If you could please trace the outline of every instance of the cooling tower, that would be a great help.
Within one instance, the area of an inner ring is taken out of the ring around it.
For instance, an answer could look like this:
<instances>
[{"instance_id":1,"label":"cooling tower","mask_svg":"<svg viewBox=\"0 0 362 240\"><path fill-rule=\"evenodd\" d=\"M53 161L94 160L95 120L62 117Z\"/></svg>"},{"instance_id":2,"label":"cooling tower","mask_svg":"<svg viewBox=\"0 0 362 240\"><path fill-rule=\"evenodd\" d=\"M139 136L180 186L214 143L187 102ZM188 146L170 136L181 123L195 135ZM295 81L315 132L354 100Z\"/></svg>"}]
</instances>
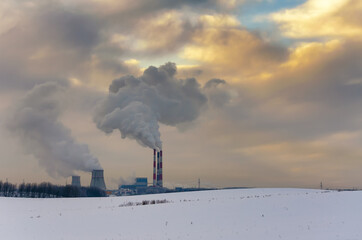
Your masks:
<instances>
[{"instance_id":1,"label":"cooling tower","mask_svg":"<svg viewBox=\"0 0 362 240\"><path fill-rule=\"evenodd\" d=\"M72 176L72 181L71 185L74 186L81 187L80 178L80 176Z\"/></svg>"},{"instance_id":2,"label":"cooling tower","mask_svg":"<svg viewBox=\"0 0 362 240\"><path fill-rule=\"evenodd\" d=\"M103 176L104 171L102 170L93 170L92 173L92 177L90 185L90 187L94 187L99 188L105 190L106 190L106 187L104 179L104 174Z\"/></svg>"}]
</instances>

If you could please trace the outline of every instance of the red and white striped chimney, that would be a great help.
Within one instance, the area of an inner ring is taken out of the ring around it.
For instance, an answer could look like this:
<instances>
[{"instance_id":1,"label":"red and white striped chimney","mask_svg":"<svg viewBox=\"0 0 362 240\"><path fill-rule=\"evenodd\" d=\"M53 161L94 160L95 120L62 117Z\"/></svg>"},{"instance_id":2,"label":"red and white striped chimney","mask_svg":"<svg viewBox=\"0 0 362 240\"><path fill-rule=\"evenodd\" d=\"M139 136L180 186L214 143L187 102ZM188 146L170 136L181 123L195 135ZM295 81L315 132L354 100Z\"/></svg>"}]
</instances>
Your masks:
<instances>
[{"instance_id":1,"label":"red and white striped chimney","mask_svg":"<svg viewBox=\"0 0 362 240\"><path fill-rule=\"evenodd\" d=\"M156 184L158 187L159 183L159 175L160 161L160 152L157 152L157 167L156 180Z\"/></svg>"},{"instance_id":2,"label":"red and white striped chimney","mask_svg":"<svg viewBox=\"0 0 362 240\"><path fill-rule=\"evenodd\" d=\"M159 174L159 181L158 185L161 187L163 187L163 175L162 170L163 166L162 168L162 162L163 158L162 149L160 152L160 159Z\"/></svg>"},{"instance_id":3,"label":"red and white striped chimney","mask_svg":"<svg viewBox=\"0 0 362 240\"><path fill-rule=\"evenodd\" d=\"M156 181L156 149L154 149L153 164L153 186L156 186L157 182Z\"/></svg>"}]
</instances>

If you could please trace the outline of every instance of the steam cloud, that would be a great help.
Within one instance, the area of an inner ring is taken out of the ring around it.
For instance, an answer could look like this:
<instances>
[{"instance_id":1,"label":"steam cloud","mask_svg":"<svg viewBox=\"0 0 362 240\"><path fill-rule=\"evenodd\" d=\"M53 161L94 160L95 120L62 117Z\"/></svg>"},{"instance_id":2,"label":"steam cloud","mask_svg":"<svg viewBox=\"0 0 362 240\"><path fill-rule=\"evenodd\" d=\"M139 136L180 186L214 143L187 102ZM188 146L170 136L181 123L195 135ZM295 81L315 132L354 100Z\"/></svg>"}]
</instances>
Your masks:
<instances>
[{"instance_id":1,"label":"steam cloud","mask_svg":"<svg viewBox=\"0 0 362 240\"><path fill-rule=\"evenodd\" d=\"M213 107L222 108L222 107L230 102L233 94L235 95L228 85L225 80L219 79L211 79L204 85L203 90L209 101L209 105Z\"/></svg>"},{"instance_id":2,"label":"steam cloud","mask_svg":"<svg viewBox=\"0 0 362 240\"><path fill-rule=\"evenodd\" d=\"M158 122L168 125L175 126L182 123L194 120L199 116L201 109L207 104L207 97L203 94L199 84L194 78L182 79L176 79L175 76L177 70L175 63L168 63L158 68L152 66L146 69L141 77L127 76L122 77L113 81L109 88L109 94L96 108L94 120L98 128L108 134L113 132L117 128L121 133L122 138L129 138L134 139L143 146L145 146L156 149L162 149Z\"/></svg>"},{"instance_id":3,"label":"steam cloud","mask_svg":"<svg viewBox=\"0 0 362 240\"><path fill-rule=\"evenodd\" d=\"M98 159L91 155L87 145L77 143L73 138L70 131L58 119L61 112L61 99L64 93L65 88L54 82L48 82L34 87L31 91L27 93L19 104L15 108L15 112L9 119L7 124L9 129L21 140L27 152L33 155L38 159L40 164L45 168L49 175L56 177L59 176L67 177L73 174L73 170L89 171L96 169L101 169Z\"/></svg>"}]
</instances>

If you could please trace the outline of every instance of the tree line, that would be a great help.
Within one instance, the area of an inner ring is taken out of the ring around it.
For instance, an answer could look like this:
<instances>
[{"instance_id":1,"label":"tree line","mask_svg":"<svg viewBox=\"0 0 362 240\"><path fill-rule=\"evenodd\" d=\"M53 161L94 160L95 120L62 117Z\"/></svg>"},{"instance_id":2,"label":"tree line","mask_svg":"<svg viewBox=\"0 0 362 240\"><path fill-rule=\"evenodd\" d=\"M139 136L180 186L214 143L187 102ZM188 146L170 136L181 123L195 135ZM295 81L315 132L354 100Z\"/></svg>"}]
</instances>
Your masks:
<instances>
[{"instance_id":1,"label":"tree line","mask_svg":"<svg viewBox=\"0 0 362 240\"><path fill-rule=\"evenodd\" d=\"M105 197L106 195L105 191L101 189L93 187L81 187L69 185L63 186L58 185L54 185L48 182L44 182L39 184L35 183L23 183L19 185L13 184L8 182L4 182L0 181L0 196L11 197L37 198L48 198L71 197Z\"/></svg>"}]
</instances>

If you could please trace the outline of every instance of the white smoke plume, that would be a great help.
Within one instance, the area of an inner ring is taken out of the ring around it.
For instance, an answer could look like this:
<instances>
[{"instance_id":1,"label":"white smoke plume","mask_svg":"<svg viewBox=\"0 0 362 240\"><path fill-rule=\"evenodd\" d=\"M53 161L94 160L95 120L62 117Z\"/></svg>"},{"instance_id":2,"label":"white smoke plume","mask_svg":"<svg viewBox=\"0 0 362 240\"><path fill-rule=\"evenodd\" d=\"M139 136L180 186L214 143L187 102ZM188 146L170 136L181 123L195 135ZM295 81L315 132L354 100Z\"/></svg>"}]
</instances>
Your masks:
<instances>
[{"instance_id":1,"label":"white smoke plume","mask_svg":"<svg viewBox=\"0 0 362 240\"><path fill-rule=\"evenodd\" d=\"M175 63L168 63L158 68L151 66L144 71L143 75L139 77L129 76L124 76L113 81L109 88L109 94L96 108L94 120L98 128L108 134L117 129L121 132L122 138L127 138L135 139L139 144L155 149L162 149L162 143L160 137L159 126L159 122L167 125L176 126L179 124L195 120L199 116L201 109L207 104L207 98L202 92L200 85L194 78L182 79L176 79L175 76L177 70Z\"/></svg>"},{"instance_id":2,"label":"white smoke plume","mask_svg":"<svg viewBox=\"0 0 362 240\"><path fill-rule=\"evenodd\" d=\"M50 176L56 177L60 176L65 177L72 175L74 170L79 170L88 172L94 169L101 169L98 159L91 155L87 145L77 143L71 135L71 131L62 124L59 120L62 108L61 103L64 98L65 87L53 82L49 82L36 86L26 94L22 100L15 107L14 112L9 119L7 124L9 129L19 138L27 153L31 154L39 160L40 165L44 167Z\"/></svg>"},{"instance_id":3,"label":"white smoke plume","mask_svg":"<svg viewBox=\"0 0 362 240\"><path fill-rule=\"evenodd\" d=\"M136 177L134 173L133 175L125 178L120 177L117 182L118 186L125 185L134 185L136 182Z\"/></svg>"}]
</instances>

